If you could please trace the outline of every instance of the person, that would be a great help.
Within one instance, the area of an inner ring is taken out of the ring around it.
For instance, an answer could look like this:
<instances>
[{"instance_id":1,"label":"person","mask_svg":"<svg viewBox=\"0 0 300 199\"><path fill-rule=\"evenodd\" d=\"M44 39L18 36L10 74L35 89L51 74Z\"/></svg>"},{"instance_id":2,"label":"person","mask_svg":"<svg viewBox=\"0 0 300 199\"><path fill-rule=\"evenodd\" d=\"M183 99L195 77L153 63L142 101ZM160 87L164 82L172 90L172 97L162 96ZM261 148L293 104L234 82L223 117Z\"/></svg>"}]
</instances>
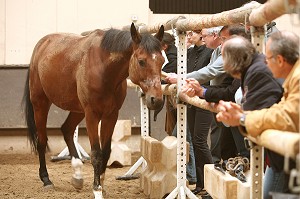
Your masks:
<instances>
[{"instance_id":1,"label":"person","mask_svg":"<svg viewBox=\"0 0 300 199\"><path fill-rule=\"evenodd\" d=\"M186 44L187 49L194 47L195 44L194 43L191 39L192 35L193 35L193 31L187 31L186 36L187 39Z\"/></svg>"},{"instance_id":2,"label":"person","mask_svg":"<svg viewBox=\"0 0 300 199\"><path fill-rule=\"evenodd\" d=\"M222 27L213 27L215 28L202 29L202 39L205 43L206 47L210 48L214 50L212 54L211 59L208 65L198 70L196 70L187 74L187 78L194 78L198 80L201 84L210 81L210 84L221 84L224 79L228 76L223 68L223 63L221 55L221 40L219 36L219 32L221 31ZM197 168L197 179L196 188L192 191L196 194L201 193L205 194L204 189L204 165L208 164L213 162L212 155L207 142L207 139L209 131L205 131L202 136L197 136L198 141L194 145L194 150L199 149L199 154L195 153L196 165L202 165ZM169 83L177 83L177 74L170 73L165 80ZM199 118L195 124L198 125L199 121L204 118ZM222 31L223 32L227 31L224 28ZM197 164L197 160L199 163ZM211 120L214 121L214 119Z\"/></svg>"},{"instance_id":3,"label":"person","mask_svg":"<svg viewBox=\"0 0 300 199\"><path fill-rule=\"evenodd\" d=\"M224 70L223 67L223 63L221 55L221 40L219 36L219 33L222 28L221 26L217 27L210 28L204 29L202 29L202 39L207 47L215 50L213 51L210 62L207 66L200 69L187 74L186 78L194 78L198 80L201 84L210 81L211 86L212 85L217 85L221 83L228 76ZM178 75L175 73L169 73L165 80L169 83L174 84L176 84Z\"/></svg>"},{"instance_id":4,"label":"person","mask_svg":"<svg viewBox=\"0 0 300 199\"><path fill-rule=\"evenodd\" d=\"M227 78L224 81L221 85L214 85L210 86L200 85L198 81L192 78L186 79L186 83L183 87L181 91L185 93L191 97L198 96L204 99L208 102L219 102L219 100L231 101L235 101L235 94L237 90L240 86L240 80L235 78L232 82L231 79ZM244 157L250 158L250 152L245 146L244 142L244 138L239 132L238 127L230 127L230 129L224 127L221 135L221 139L220 148L222 152L228 150L226 144L231 143L236 146L237 153L236 155ZM250 35L245 32L244 26L237 24L239 25L231 25L227 26L229 35L224 35L220 38L224 41L229 38L233 35L240 35L244 37L249 40L251 39ZM226 155L223 155L223 158L226 158ZM232 143L232 138L234 142Z\"/></svg>"},{"instance_id":5,"label":"person","mask_svg":"<svg viewBox=\"0 0 300 199\"><path fill-rule=\"evenodd\" d=\"M187 129L187 136L191 135L194 151L195 157L199 157L200 150L202 150L202 136L208 133L210 125L212 119L209 111L192 106L187 108L187 122L188 120ZM213 49L207 48L202 40L201 34L201 30L193 30L189 38L189 42L193 43L193 47L190 47L187 52L187 72L189 73L195 70L201 69L203 67L207 65L210 61L211 56ZM199 181L202 177L201 172L202 165L199 159L195 159L196 173L197 177L195 183ZM201 189L195 189L191 191L195 194L199 194L204 195L208 193ZM201 122L196 122L195 118L201 118ZM176 137L177 128L175 128L173 134Z\"/></svg>"},{"instance_id":6,"label":"person","mask_svg":"<svg viewBox=\"0 0 300 199\"><path fill-rule=\"evenodd\" d=\"M240 126L244 133L254 137L260 135L264 130L271 129L286 131L299 132L299 86L300 74L299 51L299 36L291 32L285 31L279 31L270 35L266 45L265 59L269 68L272 72L275 78L284 78L283 89L284 89L283 96L280 101L268 108L264 108L260 106L264 109L250 111L232 102L228 102L220 101L217 107L220 111L217 115L218 120L232 126ZM267 156L269 159L269 164L265 171L264 184L264 199L270 198L269 193L272 192L288 192L288 177L283 171L283 157L267 149ZM226 70L231 73L237 74L240 69L238 65L234 65L228 61ZM275 98L268 98L268 100L275 100ZM260 92L257 96L265 94ZM225 45L223 51L226 52ZM226 54L223 59L226 60ZM248 87L248 93L251 88ZM261 99L266 102L266 100L262 98Z\"/></svg>"},{"instance_id":7,"label":"person","mask_svg":"<svg viewBox=\"0 0 300 199\"><path fill-rule=\"evenodd\" d=\"M165 31L161 42L163 51L165 52L167 58L167 62L163 65L162 70L163 71L167 73L177 73L177 48L175 44L175 37L171 34Z\"/></svg>"},{"instance_id":8,"label":"person","mask_svg":"<svg viewBox=\"0 0 300 199\"><path fill-rule=\"evenodd\" d=\"M223 84L225 86L226 82L229 86L233 78L228 75L223 68L223 62L221 54L221 45L224 38L229 36L228 25L223 27L216 27L218 28L203 29L202 33L205 43L207 47L215 49L212 55L211 63L205 67L201 69L187 74L187 79L194 78L202 84L210 80L210 85L219 85ZM210 135L211 141L210 148L210 152L212 156L212 163L219 163L223 159L227 159L231 157L235 157L237 150L232 136L228 134L223 137L222 135L222 131L227 131L231 130L215 120L215 114L213 114L213 119L212 119ZM174 81L174 76L171 75L169 80ZM223 148L220 147L223 146Z\"/></svg>"},{"instance_id":9,"label":"person","mask_svg":"<svg viewBox=\"0 0 300 199\"><path fill-rule=\"evenodd\" d=\"M165 31L162 41L162 46L167 58L167 61L165 65L163 65L162 71L166 72L170 72L177 73L177 48L175 44L175 37L169 33ZM168 135L172 135L176 136L177 135L173 132L177 132L176 131L177 111L173 101L172 96L166 96L166 109L165 130ZM191 136L188 129L186 139L188 143L189 141L189 161L187 164L186 171L187 175L187 179L189 182L189 184L195 184L196 182L196 173L195 162L194 149ZM156 115L162 110L155 110L154 116L155 115Z\"/></svg>"},{"instance_id":10,"label":"person","mask_svg":"<svg viewBox=\"0 0 300 199\"><path fill-rule=\"evenodd\" d=\"M202 176L202 171L203 167L202 162L198 159L202 157L203 143L201 142L207 142L207 140L202 138L204 134L204 136L208 134L212 118L211 112L194 106L187 106L187 125L191 135L194 148L195 161L197 181L196 182L196 188L191 191L195 194L205 195L207 192L201 189L197 189L197 185L203 183L201 182ZM202 37L201 30L193 30L189 41L195 45L187 50L187 74L200 69L206 66L210 61L211 55L214 49L207 48L203 41L202 42ZM209 85L209 82L206 83Z\"/></svg>"},{"instance_id":11,"label":"person","mask_svg":"<svg viewBox=\"0 0 300 199\"><path fill-rule=\"evenodd\" d=\"M166 60L163 66L162 67L162 71L166 72L167 73L177 73L177 48L175 44L175 37L171 34L167 32L165 32L162 39L162 49L166 56ZM165 130L168 135L171 135L175 125L176 125L177 116L176 109L173 105L171 96L164 96L164 100L166 101L166 109L165 126ZM160 111L161 111L163 107L161 107L161 109L157 110L154 111L154 117L156 121L156 117ZM166 83L163 80L162 83Z\"/></svg>"}]
</instances>

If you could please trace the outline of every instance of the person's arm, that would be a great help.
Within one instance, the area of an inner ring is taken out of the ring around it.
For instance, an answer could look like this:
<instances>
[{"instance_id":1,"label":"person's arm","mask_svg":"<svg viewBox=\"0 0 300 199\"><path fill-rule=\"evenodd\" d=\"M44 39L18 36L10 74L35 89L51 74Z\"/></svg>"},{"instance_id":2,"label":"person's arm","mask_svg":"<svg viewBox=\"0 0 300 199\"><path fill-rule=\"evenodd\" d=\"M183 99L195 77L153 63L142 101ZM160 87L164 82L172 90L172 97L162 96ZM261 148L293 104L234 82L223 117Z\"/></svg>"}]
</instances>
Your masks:
<instances>
[{"instance_id":1,"label":"person's arm","mask_svg":"<svg viewBox=\"0 0 300 199\"><path fill-rule=\"evenodd\" d=\"M220 75L224 74L225 72L225 70L223 68L223 63L222 56L219 56L215 61L209 64L205 67L201 68L201 69L187 74L186 78L193 78L197 80L200 84L202 84L211 80Z\"/></svg>"},{"instance_id":2,"label":"person's arm","mask_svg":"<svg viewBox=\"0 0 300 199\"><path fill-rule=\"evenodd\" d=\"M258 110L263 108L267 108L273 105L274 104L279 102L282 96L283 90L282 86L273 77L271 73L267 68L267 65L263 70L259 70L251 71L247 75L247 77L244 82L244 85L248 85L244 87L245 96L245 100L241 103L243 103L243 109L247 111L248 110Z\"/></svg>"},{"instance_id":3,"label":"person's arm","mask_svg":"<svg viewBox=\"0 0 300 199\"><path fill-rule=\"evenodd\" d=\"M245 122L245 126L248 133L254 136L260 135L264 130L269 129L273 129L285 131L297 132L299 128L299 77L292 80L289 85L289 92L284 94L284 96L278 104L275 104L269 108L255 111L252 111L247 114ZM300 71L299 73L297 75L300 75Z\"/></svg>"},{"instance_id":4,"label":"person's arm","mask_svg":"<svg viewBox=\"0 0 300 199\"><path fill-rule=\"evenodd\" d=\"M205 86L206 89L205 94L203 97L207 102L213 102L217 103L221 100L234 102L235 100L235 94L236 90L240 87L240 80L236 79L232 80L231 76L225 79L225 80L221 85L215 86Z\"/></svg>"},{"instance_id":5,"label":"person's arm","mask_svg":"<svg viewBox=\"0 0 300 199\"><path fill-rule=\"evenodd\" d=\"M285 131L298 132L299 128L299 95L300 69L293 74L293 77L289 80L285 87L285 91L284 95L279 103L273 105L269 108L259 110L243 112L240 107L239 107L233 103L220 101L218 105L218 110L220 111L217 115L217 120L223 122L232 126L239 126L241 117L245 114L244 122L247 133L252 136L255 137L259 135L264 131L268 129L272 129ZM298 66L295 65L294 67L300 67L298 62Z\"/></svg>"}]
</instances>

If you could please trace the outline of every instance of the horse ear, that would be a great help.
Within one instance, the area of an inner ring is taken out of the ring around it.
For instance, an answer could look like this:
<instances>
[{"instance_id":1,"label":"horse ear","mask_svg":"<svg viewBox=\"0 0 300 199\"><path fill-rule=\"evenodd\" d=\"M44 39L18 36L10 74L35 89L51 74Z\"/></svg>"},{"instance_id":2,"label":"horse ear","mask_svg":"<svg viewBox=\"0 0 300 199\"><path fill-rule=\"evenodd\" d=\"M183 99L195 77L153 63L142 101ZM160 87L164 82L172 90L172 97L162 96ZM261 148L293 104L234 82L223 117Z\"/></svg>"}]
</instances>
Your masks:
<instances>
[{"instance_id":1,"label":"horse ear","mask_svg":"<svg viewBox=\"0 0 300 199\"><path fill-rule=\"evenodd\" d=\"M157 34L155 34L155 37L160 41L162 41L164 33L164 27L162 24Z\"/></svg>"},{"instance_id":2,"label":"horse ear","mask_svg":"<svg viewBox=\"0 0 300 199\"><path fill-rule=\"evenodd\" d=\"M141 36L136 29L134 23L132 23L131 26L130 30L132 39L134 42L134 43L139 44L141 41Z\"/></svg>"}]
</instances>

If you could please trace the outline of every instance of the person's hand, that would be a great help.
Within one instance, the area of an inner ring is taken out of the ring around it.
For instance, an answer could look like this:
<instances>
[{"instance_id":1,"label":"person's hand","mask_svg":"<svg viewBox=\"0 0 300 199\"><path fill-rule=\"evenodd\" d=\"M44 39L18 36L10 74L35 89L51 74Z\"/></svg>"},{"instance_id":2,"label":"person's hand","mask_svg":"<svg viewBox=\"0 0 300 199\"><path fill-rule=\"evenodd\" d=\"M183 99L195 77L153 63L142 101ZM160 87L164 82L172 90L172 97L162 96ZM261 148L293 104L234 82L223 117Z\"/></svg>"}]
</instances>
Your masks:
<instances>
[{"instance_id":1,"label":"person's hand","mask_svg":"<svg viewBox=\"0 0 300 199\"><path fill-rule=\"evenodd\" d=\"M168 73L166 77L165 76L165 81L170 84L176 84L177 83L177 79L178 75L175 73Z\"/></svg>"},{"instance_id":2,"label":"person's hand","mask_svg":"<svg viewBox=\"0 0 300 199\"><path fill-rule=\"evenodd\" d=\"M242 115L244 114L242 109L241 106L235 103L231 102L226 102L221 100L217 106L217 108L219 112L216 116L217 120L231 126L238 126L240 125L239 121Z\"/></svg>"},{"instance_id":3,"label":"person's hand","mask_svg":"<svg viewBox=\"0 0 300 199\"><path fill-rule=\"evenodd\" d=\"M204 96L204 92L205 88L201 86L199 82L196 79L192 78L188 78L190 79L186 79L186 84L189 85L190 88L194 89L195 93L195 95L203 98Z\"/></svg>"},{"instance_id":4,"label":"person's hand","mask_svg":"<svg viewBox=\"0 0 300 199\"><path fill-rule=\"evenodd\" d=\"M186 96L192 97L196 96L195 91L190 85L186 83L187 84L185 84L181 87L181 91L182 93L188 95Z\"/></svg>"}]
</instances>

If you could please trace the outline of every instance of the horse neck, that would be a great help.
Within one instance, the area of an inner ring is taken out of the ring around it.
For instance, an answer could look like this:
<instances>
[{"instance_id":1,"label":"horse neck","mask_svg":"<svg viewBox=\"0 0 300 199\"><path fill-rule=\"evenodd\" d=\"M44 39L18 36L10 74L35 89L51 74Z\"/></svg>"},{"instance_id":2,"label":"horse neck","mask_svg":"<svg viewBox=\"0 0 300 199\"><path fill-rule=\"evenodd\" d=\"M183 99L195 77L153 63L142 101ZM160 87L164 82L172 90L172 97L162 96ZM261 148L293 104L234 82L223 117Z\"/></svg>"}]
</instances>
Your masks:
<instances>
[{"instance_id":1,"label":"horse neck","mask_svg":"<svg viewBox=\"0 0 300 199\"><path fill-rule=\"evenodd\" d=\"M133 49L132 51L131 49L127 51L122 53L110 53L109 61L110 59L111 61L111 62L108 67L109 68L113 69L111 70L107 70L107 75L111 77L113 77L121 82L126 79L129 75L129 65L131 57L133 53Z\"/></svg>"}]
</instances>

